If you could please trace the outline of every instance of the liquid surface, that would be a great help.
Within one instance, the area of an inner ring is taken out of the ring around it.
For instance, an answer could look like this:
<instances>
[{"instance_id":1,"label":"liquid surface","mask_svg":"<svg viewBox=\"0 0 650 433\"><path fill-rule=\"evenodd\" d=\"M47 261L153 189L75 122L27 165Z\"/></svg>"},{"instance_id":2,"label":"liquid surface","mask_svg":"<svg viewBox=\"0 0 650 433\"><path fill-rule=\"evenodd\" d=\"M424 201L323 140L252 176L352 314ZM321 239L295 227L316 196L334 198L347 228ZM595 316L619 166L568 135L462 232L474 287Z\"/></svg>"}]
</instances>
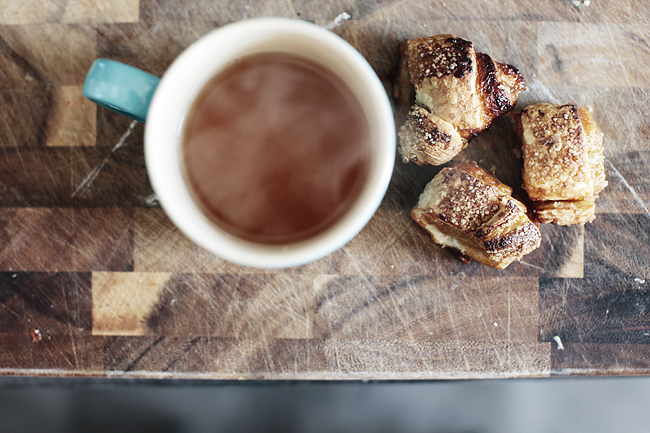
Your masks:
<instances>
[{"instance_id":1,"label":"liquid surface","mask_svg":"<svg viewBox=\"0 0 650 433\"><path fill-rule=\"evenodd\" d=\"M204 213L216 224L240 238L263 244L288 244L309 238L331 227L351 206L360 193L367 176L369 161L368 129L360 104L341 80L318 64L293 55L276 53L267 53L247 57L230 66L213 78L204 88L188 113L183 132L183 147L186 176Z\"/></svg>"}]
</instances>

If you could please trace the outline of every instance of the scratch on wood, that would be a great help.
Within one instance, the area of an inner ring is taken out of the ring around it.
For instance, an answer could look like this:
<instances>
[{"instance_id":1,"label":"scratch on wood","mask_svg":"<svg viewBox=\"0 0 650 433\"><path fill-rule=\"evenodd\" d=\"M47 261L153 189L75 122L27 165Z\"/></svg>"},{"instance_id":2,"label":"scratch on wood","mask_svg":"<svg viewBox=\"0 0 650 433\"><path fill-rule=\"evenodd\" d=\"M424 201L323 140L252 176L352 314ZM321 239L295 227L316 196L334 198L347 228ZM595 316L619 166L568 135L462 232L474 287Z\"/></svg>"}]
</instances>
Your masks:
<instances>
[{"instance_id":1,"label":"scratch on wood","mask_svg":"<svg viewBox=\"0 0 650 433\"><path fill-rule=\"evenodd\" d=\"M531 80L531 82L527 83L530 91L536 93L540 93L547 101L552 103L559 104L560 102L548 89L547 87L537 80Z\"/></svg>"},{"instance_id":2,"label":"scratch on wood","mask_svg":"<svg viewBox=\"0 0 650 433\"><path fill-rule=\"evenodd\" d=\"M108 161L117 150L123 146L126 140L130 135L133 130L137 124L137 121L134 120L130 125L128 129L122 136L116 145L112 149L110 153L97 165L79 185L73 193L71 198L73 198L79 194L83 194L88 190Z\"/></svg>"},{"instance_id":3,"label":"scratch on wood","mask_svg":"<svg viewBox=\"0 0 650 433\"><path fill-rule=\"evenodd\" d=\"M421 257L422 257L423 253L421 250L416 257L406 270L401 273L404 275L409 275L413 267L415 267Z\"/></svg>"},{"instance_id":4,"label":"scratch on wood","mask_svg":"<svg viewBox=\"0 0 650 433\"><path fill-rule=\"evenodd\" d=\"M613 43L613 47L617 56L618 62L622 69L625 77L626 82L628 83L628 87L635 87L631 83L628 75L627 70L619 52L618 48L619 42L613 35L611 31L611 25L607 22L605 17L606 26L605 26L611 39Z\"/></svg>"},{"instance_id":5,"label":"scratch on wood","mask_svg":"<svg viewBox=\"0 0 650 433\"><path fill-rule=\"evenodd\" d=\"M341 366L340 359L339 349L337 344L334 344L335 360L336 366L336 370L337 372L341 372L342 370Z\"/></svg>"},{"instance_id":6,"label":"scratch on wood","mask_svg":"<svg viewBox=\"0 0 650 433\"><path fill-rule=\"evenodd\" d=\"M184 356L186 354L200 341L202 337L194 337L189 343L180 353L175 359L169 362L166 367L161 370L164 372L166 372L173 368Z\"/></svg>"},{"instance_id":7,"label":"scratch on wood","mask_svg":"<svg viewBox=\"0 0 650 433\"><path fill-rule=\"evenodd\" d=\"M553 69L557 72L558 72L562 71L563 67L563 63L557 51L557 47L553 44L547 44L546 47L547 50L550 51L554 59L553 64Z\"/></svg>"},{"instance_id":8,"label":"scratch on wood","mask_svg":"<svg viewBox=\"0 0 650 433\"><path fill-rule=\"evenodd\" d=\"M132 370L137 364L139 362L154 348L162 341L163 341L165 337L161 336L162 337L159 337L155 340L143 351L124 369L124 372L128 372Z\"/></svg>"},{"instance_id":9,"label":"scratch on wood","mask_svg":"<svg viewBox=\"0 0 650 433\"><path fill-rule=\"evenodd\" d=\"M409 320L403 315L401 310L400 310L398 302L395 298L392 289L389 292L389 297L394 309L395 315L401 323L403 329L408 333L409 339L413 340L415 339L413 335L412 331L409 325Z\"/></svg>"},{"instance_id":10,"label":"scratch on wood","mask_svg":"<svg viewBox=\"0 0 650 433\"><path fill-rule=\"evenodd\" d=\"M76 347L75 339L73 330L69 315L69 309L65 290L62 285L61 290L67 315L68 329L70 335L71 341L71 345L74 357L75 363L74 367L78 369L79 367L78 357Z\"/></svg>"},{"instance_id":11,"label":"scratch on wood","mask_svg":"<svg viewBox=\"0 0 650 433\"><path fill-rule=\"evenodd\" d=\"M261 327L262 338L266 357L269 370L272 371L275 369L275 363L272 356L270 348L269 339L266 334L266 331L264 327Z\"/></svg>"},{"instance_id":12,"label":"scratch on wood","mask_svg":"<svg viewBox=\"0 0 650 433\"><path fill-rule=\"evenodd\" d=\"M54 358L56 356L49 345L45 346L45 347L50 357L50 358ZM71 368L75 368L75 364L74 366L73 364L67 356L63 356L63 357L67 363ZM49 336L48 339L50 338Z\"/></svg>"},{"instance_id":13,"label":"scratch on wood","mask_svg":"<svg viewBox=\"0 0 650 433\"><path fill-rule=\"evenodd\" d=\"M385 255L388 251L390 249L396 245L404 236L410 232L410 227L406 226L402 232L393 240L387 245L383 248L381 252L374 257L381 257ZM393 229L391 233L389 234L391 235L397 231L396 229ZM387 238L391 237L387 235Z\"/></svg>"},{"instance_id":14,"label":"scratch on wood","mask_svg":"<svg viewBox=\"0 0 650 433\"><path fill-rule=\"evenodd\" d=\"M455 313L452 309L449 301L447 298L445 305L450 322L455 336L454 340L455 340L457 347L461 354L466 368L469 370L470 366L469 360L468 360L464 349L461 344L461 339L459 338L459 334L457 326L454 319Z\"/></svg>"},{"instance_id":15,"label":"scratch on wood","mask_svg":"<svg viewBox=\"0 0 650 433\"><path fill-rule=\"evenodd\" d=\"M642 208L647 216L650 216L650 212L643 202L637 194L635 190L627 181L622 175L606 157L605 160L616 176L631 193L636 201Z\"/></svg>"},{"instance_id":16,"label":"scratch on wood","mask_svg":"<svg viewBox=\"0 0 650 433\"><path fill-rule=\"evenodd\" d=\"M358 275L366 275L367 272L364 270L361 262L350 250L349 246L345 246L343 250L346 256L350 259L349 263L351 263L354 267L358 273ZM369 257L368 251L366 246L362 243L365 252L364 256Z\"/></svg>"},{"instance_id":17,"label":"scratch on wood","mask_svg":"<svg viewBox=\"0 0 650 433\"><path fill-rule=\"evenodd\" d=\"M382 36L381 45L381 50L383 51L386 45L389 30L391 23L389 19L386 19L386 21L384 29Z\"/></svg>"},{"instance_id":18,"label":"scratch on wood","mask_svg":"<svg viewBox=\"0 0 650 433\"><path fill-rule=\"evenodd\" d=\"M554 247L553 242L547 239L545 239L544 242L547 243L548 243L549 247L553 253L554 251L555 253L555 245Z\"/></svg>"},{"instance_id":19,"label":"scratch on wood","mask_svg":"<svg viewBox=\"0 0 650 433\"><path fill-rule=\"evenodd\" d=\"M10 308L6 305L4 304L0 304L3 310L7 310L8 311L17 317L21 317L20 316L17 312Z\"/></svg>"},{"instance_id":20,"label":"scratch on wood","mask_svg":"<svg viewBox=\"0 0 650 433\"><path fill-rule=\"evenodd\" d=\"M543 271L546 270L542 267L536 266L538 265L531 264L527 262L520 260L519 263L524 265L527 266L532 267Z\"/></svg>"}]
</instances>

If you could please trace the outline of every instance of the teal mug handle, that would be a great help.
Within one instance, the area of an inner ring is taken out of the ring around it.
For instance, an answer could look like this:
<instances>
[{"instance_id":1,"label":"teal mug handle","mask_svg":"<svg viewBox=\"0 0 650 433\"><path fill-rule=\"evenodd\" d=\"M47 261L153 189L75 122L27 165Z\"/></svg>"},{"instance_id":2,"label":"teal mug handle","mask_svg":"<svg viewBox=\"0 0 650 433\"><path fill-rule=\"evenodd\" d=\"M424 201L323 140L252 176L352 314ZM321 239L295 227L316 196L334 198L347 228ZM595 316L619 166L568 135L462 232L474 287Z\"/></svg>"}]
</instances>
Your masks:
<instances>
[{"instance_id":1,"label":"teal mug handle","mask_svg":"<svg viewBox=\"0 0 650 433\"><path fill-rule=\"evenodd\" d=\"M158 77L131 66L119 62L106 59L98 59L92 65L86 77L83 90L83 95L94 103L131 118L141 123L145 123L149 106L160 80Z\"/></svg>"}]
</instances>

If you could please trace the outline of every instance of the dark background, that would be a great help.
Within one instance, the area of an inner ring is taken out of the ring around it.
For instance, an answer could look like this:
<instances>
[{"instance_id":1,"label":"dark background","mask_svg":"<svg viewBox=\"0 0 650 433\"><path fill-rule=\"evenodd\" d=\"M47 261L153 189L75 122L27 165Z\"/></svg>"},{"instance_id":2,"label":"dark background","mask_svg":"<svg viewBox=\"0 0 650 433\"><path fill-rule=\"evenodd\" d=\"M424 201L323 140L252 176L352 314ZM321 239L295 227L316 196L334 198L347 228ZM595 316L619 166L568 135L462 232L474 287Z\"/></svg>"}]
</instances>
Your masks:
<instances>
[{"instance_id":1,"label":"dark background","mask_svg":"<svg viewBox=\"0 0 650 433\"><path fill-rule=\"evenodd\" d=\"M205 432L351 432L494 433L523 432L648 432L647 413L650 404L650 378L571 378L429 382L364 383L360 382L277 382L151 381L0 378L0 432L122 432L192 433Z\"/></svg>"}]
</instances>

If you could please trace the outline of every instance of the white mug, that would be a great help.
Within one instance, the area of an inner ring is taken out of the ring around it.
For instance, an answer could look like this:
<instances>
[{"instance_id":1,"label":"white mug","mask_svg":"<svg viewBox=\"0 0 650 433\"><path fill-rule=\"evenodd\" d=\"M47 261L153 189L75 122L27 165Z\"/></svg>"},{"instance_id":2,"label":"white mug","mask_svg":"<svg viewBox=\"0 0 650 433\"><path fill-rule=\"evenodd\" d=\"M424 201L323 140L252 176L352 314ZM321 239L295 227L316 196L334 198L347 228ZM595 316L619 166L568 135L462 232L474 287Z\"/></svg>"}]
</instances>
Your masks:
<instances>
[{"instance_id":1,"label":"white mug","mask_svg":"<svg viewBox=\"0 0 650 433\"><path fill-rule=\"evenodd\" d=\"M332 32L307 22L281 18L256 18L227 25L208 33L186 49L171 65L161 79L134 68L115 62L100 59L91 67L84 88L84 95L98 104L145 123L145 159L150 181L162 207L173 223L191 240L216 256L238 264L260 268L282 268L302 265L326 256L343 246L361 231L379 207L390 182L395 160L395 129L392 109L386 93L375 72L357 50ZM323 65L344 81L353 92L363 109L369 127L370 141L370 164L366 180L361 192L349 210L330 228L312 238L286 245L259 244L238 238L213 223L202 211L195 201L183 174L182 146L181 139L184 119L195 99L209 80L234 61L246 56L265 52L282 52L298 55Z\"/></svg>"}]
</instances>

